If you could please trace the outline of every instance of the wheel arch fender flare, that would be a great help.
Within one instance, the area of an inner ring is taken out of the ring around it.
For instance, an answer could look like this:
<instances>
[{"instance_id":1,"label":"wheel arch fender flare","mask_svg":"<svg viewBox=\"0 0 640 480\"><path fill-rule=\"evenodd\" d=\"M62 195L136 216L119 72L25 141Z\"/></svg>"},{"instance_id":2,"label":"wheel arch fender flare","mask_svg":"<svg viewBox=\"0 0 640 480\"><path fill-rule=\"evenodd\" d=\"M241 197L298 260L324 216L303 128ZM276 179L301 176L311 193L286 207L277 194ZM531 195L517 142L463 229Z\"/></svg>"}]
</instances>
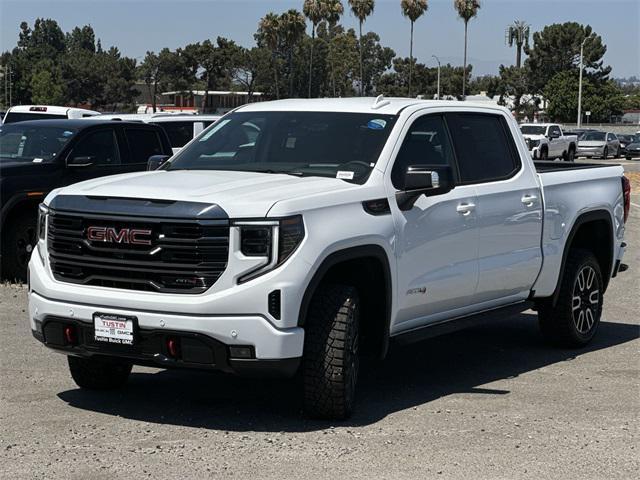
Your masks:
<instances>
[{"instance_id":1,"label":"wheel arch fender flare","mask_svg":"<svg viewBox=\"0 0 640 480\"><path fill-rule=\"evenodd\" d=\"M608 271L602 271L603 283L603 290L606 290L610 278L611 270L613 263L613 249L614 243L613 222L610 211L602 209L597 209L582 213L574 221L565 243L558 277L555 289L551 298L553 307L557 304L566 266L566 262L577 233L582 226L588 223L596 221L604 221L608 226L607 233L611 248Z\"/></svg>"},{"instance_id":2,"label":"wheel arch fender flare","mask_svg":"<svg viewBox=\"0 0 640 480\"><path fill-rule=\"evenodd\" d=\"M380 355L385 356L388 343L390 327L393 297L393 283L391 266L388 254L382 246L375 244L366 244L353 247L349 247L332 252L325 258L316 270L313 276L307 285L301 301L298 318L298 326L303 327L305 322L311 301L318 288L329 271L334 267L342 263L354 260L370 258L377 260L382 268L385 296L384 328L383 337L383 350Z\"/></svg>"}]
</instances>

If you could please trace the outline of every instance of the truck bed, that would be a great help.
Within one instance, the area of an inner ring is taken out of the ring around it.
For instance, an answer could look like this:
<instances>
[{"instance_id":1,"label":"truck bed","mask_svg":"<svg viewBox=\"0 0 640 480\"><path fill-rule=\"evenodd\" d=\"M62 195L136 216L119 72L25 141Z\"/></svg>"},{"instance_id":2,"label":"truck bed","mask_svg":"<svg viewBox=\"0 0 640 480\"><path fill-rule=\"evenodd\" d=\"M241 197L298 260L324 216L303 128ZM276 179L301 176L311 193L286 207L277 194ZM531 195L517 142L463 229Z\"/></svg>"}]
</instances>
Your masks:
<instances>
[{"instance_id":1,"label":"truck bed","mask_svg":"<svg viewBox=\"0 0 640 480\"><path fill-rule=\"evenodd\" d=\"M579 162L581 163L559 161L539 160L535 160L534 163L537 172L540 173L555 171L578 170L596 168L603 168L619 166L621 165L617 164L585 163Z\"/></svg>"}]
</instances>

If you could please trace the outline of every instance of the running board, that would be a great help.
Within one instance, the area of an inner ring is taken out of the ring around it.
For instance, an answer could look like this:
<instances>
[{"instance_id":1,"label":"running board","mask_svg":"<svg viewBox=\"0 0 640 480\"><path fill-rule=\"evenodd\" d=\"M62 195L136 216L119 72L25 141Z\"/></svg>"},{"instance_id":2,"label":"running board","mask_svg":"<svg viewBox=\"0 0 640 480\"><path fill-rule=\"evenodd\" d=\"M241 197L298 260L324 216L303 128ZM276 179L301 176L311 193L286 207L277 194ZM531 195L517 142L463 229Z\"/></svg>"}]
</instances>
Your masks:
<instances>
[{"instance_id":1,"label":"running board","mask_svg":"<svg viewBox=\"0 0 640 480\"><path fill-rule=\"evenodd\" d=\"M408 331L402 332L392 337L391 340L402 345L419 341L458 331L472 326L491 323L491 321L501 319L518 314L530 309L534 306L534 302L530 301L524 301L505 306L487 310L473 314L454 318L428 324Z\"/></svg>"}]
</instances>

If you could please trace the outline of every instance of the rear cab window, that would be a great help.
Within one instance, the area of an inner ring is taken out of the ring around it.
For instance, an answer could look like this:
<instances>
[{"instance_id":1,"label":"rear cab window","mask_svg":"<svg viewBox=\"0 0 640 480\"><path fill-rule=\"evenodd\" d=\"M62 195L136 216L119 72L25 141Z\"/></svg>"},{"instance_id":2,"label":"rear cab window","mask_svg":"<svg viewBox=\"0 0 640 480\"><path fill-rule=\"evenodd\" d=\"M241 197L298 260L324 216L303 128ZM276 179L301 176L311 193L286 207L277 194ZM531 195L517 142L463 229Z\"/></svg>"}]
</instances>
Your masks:
<instances>
[{"instance_id":1,"label":"rear cab window","mask_svg":"<svg viewBox=\"0 0 640 480\"><path fill-rule=\"evenodd\" d=\"M52 114L42 113L20 112L9 112L5 117L4 122L5 124L25 121L32 120L41 120L65 119L69 118L65 115Z\"/></svg>"},{"instance_id":2,"label":"rear cab window","mask_svg":"<svg viewBox=\"0 0 640 480\"><path fill-rule=\"evenodd\" d=\"M149 158L154 155L161 155L165 153L161 140L158 134L155 130L149 129L130 127L126 127L125 134L130 152L130 156L127 163L136 164L146 164Z\"/></svg>"},{"instance_id":3,"label":"rear cab window","mask_svg":"<svg viewBox=\"0 0 640 480\"><path fill-rule=\"evenodd\" d=\"M514 175L521 168L521 163L506 121L501 115L478 113L452 113L446 115L456 154L461 184L483 183L508 179Z\"/></svg>"}]
</instances>

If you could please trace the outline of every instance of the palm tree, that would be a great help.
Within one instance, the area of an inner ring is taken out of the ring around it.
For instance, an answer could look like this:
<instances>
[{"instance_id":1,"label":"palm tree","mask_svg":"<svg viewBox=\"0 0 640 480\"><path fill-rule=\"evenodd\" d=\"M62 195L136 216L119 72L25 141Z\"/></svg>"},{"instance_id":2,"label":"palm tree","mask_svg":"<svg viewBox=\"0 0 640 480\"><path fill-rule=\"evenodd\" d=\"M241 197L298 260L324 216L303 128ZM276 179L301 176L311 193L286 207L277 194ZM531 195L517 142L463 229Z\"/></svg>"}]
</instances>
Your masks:
<instances>
[{"instance_id":1,"label":"palm tree","mask_svg":"<svg viewBox=\"0 0 640 480\"><path fill-rule=\"evenodd\" d=\"M310 51L309 68L309 74L308 97L311 98L313 67L313 53L315 41L315 35L317 26L326 16L326 2L323 0L305 0L303 6L303 14L312 22L312 35Z\"/></svg>"},{"instance_id":2,"label":"palm tree","mask_svg":"<svg viewBox=\"0 0 640 480\"><path fill-rule=\"evenodd\" d=\"M362 30L363 24L367 17L373 13L375 1L373 0L349 0L349 4L353 13L359 19L359 53L360 75L360 94L362 97L364 90L364 78L363 57Z\"/></svg>"},{"instance_id":3,"label":"palm tree","mask_svg":"<svg viewBox=\"0 0 640 480\"><path fill-rule=\"evenodd\" d=\"M335 33L335 28L340 18L344 12L344 8L342 4L341 0L325 0L326 10L326 15L324 19L328 22L329 26L328 30L329 32L329 51L331 52L333 45L333 40ZM330 61L331 76L333 95L335 98L336 94L335 67L332 55L329 55Z\"/></svg>"},{"instance_id":4,"label":"palm tree","mask_svg":"<svg viewBox=\"0 0 640 480\"><path fill-rule=\"evenodd\" d=\"M276 99L279 99L278 65L277 58L277 52L280 45L280 31L281 33L280 17L274 13L269 13L259 21L258 35L264 42L267 47L271 50L274 70L275 81Z\"/></svg>"},{"instance_id":5,"label":"palm tree","mask_svg":"<svg viewBox=\"0 0 640 480\"><path fill-rule=\"evenodd\" d=\"M464 22L465 27L464 44L464 56L463 79L462 96L465 97L466 91L466 81L467 59L467 46L468 26L468 22L477 15L478 11L480 8L480 0L454 0L454 6L459 16Z\"/></svg>"},{"instance_id":6,"label":"palm tree","mask_svg":"<svg viewBox=\"0 0 640 480\"><path fill-rule=\"evenodd\" d=\"M428 8L427 0L401 0L401 4L402 14L409 19L411 24L410 43L410 60L409 71L408 92L408 96L412 97L412 85L413 55L413 41L414 25L415 21L425 13Z\"/></svg>"},{"instance_id":7,"label":"palm tree","mask_svg":"<svg viewBox=\"0 0 640 480\"><path fill-rule=\"evenodd\" d=\"M296 46L302 39L305 34L306 26L305 19L302 13L295 9L291 9L280 16L280 27L283 43L286 49L288 57L289 75L289 97L293 97L293 53Z\"/></svg>"},{"instance_id":8,"label":"palm tree","mask_svg":"<svg viewBox=\"0 0 640 480\"><path fill-rule=\"evenodd\" d=\"M524 45L525 49L529 48L529 44L530 26L525 22L516 20L508 29L508 41L510 48L515 44L517 49L516 56L516 65L519 69L521 66L522 50Z\"/></svg>"}]
</instances>

